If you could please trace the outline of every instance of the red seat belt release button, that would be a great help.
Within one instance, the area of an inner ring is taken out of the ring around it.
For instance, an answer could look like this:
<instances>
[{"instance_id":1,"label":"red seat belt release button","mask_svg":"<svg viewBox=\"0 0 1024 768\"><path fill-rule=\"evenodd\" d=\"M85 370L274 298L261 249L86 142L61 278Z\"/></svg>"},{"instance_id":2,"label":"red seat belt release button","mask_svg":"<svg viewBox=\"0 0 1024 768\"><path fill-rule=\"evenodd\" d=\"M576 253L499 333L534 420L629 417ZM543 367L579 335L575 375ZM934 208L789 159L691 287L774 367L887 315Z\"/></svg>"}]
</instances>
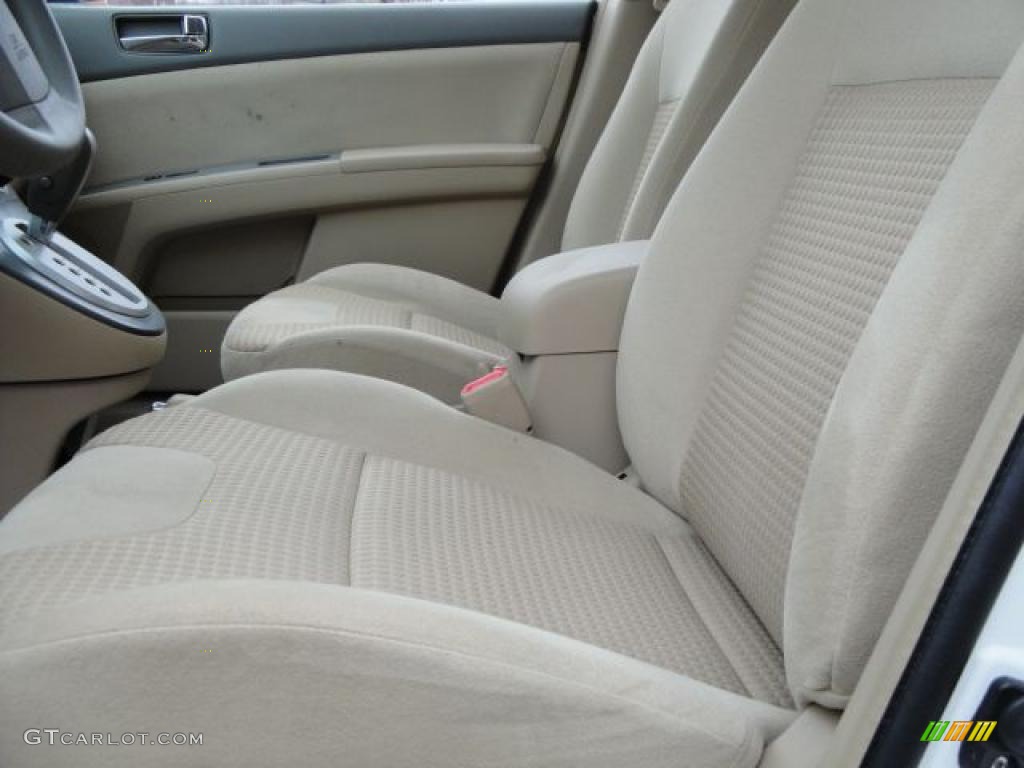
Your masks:
<instances>
[{"instance_id":1,"label":"red seat belt release button","mask_svg":"<svg viewBox=\"0 0 1024 768\"><path fill-rule=\"evenodd\" d=\"M463 386L461 393L463 396L470 395L474 392L503 377L508 376L508 367L503 365L499 365L494 367L491 371L469 382Z\"/></svg>"}]
</instances>

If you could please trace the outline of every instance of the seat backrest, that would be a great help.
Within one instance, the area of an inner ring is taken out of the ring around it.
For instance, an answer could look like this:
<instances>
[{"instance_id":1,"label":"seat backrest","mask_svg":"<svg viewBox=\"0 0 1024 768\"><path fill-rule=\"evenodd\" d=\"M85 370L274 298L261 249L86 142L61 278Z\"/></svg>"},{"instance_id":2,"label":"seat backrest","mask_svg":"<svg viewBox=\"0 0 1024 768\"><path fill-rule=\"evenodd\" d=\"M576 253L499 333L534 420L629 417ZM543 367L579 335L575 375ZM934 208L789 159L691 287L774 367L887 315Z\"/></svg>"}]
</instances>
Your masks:
<instances>
[{"instance_id":1,"label":"seat backrest","mask_svg":"<svg viewBox=\"0 0 1024 768\"><path fill-rule=\"evenodd\" d=\"M640 50L621 96L585 168L570 207L562 241L562 251L626 240L649 238L667 202L693 158L785 18L795 0L671 0Z\"/></svg>"},{"instance_id":2,"label":"seat backrest","mask_svg":"<svg viewBox=\"0 0 1024 768\"><path fill-rule=\"evenodd\" d=\"M646 491L687 518L784 651L788 678L796 701L841 706L852 691L1024 326L1024 57L1014 55L1024 38L1024 3L1011 0L802 0L735 100L669 204L634 286L623 331L618 378L619 418L625 443Z\"/></svg>"}]
</instances>

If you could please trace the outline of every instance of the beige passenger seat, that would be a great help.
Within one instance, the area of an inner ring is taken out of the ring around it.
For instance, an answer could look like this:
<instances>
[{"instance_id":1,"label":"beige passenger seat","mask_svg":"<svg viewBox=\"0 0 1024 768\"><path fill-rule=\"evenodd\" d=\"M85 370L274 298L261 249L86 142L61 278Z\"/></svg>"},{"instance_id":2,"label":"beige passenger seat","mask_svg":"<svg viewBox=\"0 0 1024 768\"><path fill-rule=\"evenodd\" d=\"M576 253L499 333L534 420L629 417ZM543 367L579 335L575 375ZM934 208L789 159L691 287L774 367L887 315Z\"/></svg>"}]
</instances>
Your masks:
<instances>
[{"instance_id":1,"label":"beige passenger seat","mask_svg":"<svg viewBox=\"0 0 1024 768\"><path fill-rule=\"evenodd\" d=\"M517 353L497 339L503 303L489 294L427 272L391 265L360 263L329 269L299 284L276 291L243 309L229 327L222 345L221 366L225 381L265 370L288 368L325 368L375 376L412 386L449 402L457 401L461 386L502 361L515 361ZM617 241L649 239L668 199L695 155L792 6L794 0L673 0L659 19L638 56L624 91L587 165L573 199L562 240L563 252Z\"/></svg>"}]
</instances>

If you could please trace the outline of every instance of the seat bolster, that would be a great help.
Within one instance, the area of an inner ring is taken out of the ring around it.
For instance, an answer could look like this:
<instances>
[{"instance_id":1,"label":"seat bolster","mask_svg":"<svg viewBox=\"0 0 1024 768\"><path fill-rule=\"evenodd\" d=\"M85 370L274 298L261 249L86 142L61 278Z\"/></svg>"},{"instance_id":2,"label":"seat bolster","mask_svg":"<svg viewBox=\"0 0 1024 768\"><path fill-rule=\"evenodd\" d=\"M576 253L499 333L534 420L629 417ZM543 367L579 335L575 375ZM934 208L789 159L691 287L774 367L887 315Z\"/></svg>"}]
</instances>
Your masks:
<instances>
[{"instance_id":1,"label":"seat bolster","mask_svg":"<svg viewBox=\"0 0 1024 768\"><path fill-rule=\"evenodd\" d=\"M529 764L535 766L716 766L755 766L764 744L787 725L793 714L567 638L473 612L401 596L305 582L241 580L166 585L90 598L11 628L0 637L0 720L16 731L37 727L89 733L203 733L202 746L147 750L147 766L180 765L185 753L204 764L223 766L333 765L386 766ZM137 750L125 747L52 748L11 738L0 740L0 763L23 766L122 766L137 764Z\"/></svg>"},{"instance_id":2,"label":"seat bolster","mask_svg":"<svg viewBox=\"0 0 1024 768\"><path fill-rule=\"evenodd\" d=\"M1024 51L1018 51L956 157L863 332L836 391L808 473L797 521L786 589L785 640L788 679L799 701L841 708L851 696L913 564L969 448L1024 331L1024 266L1019 249L1024 226L1024 155L1020 137L1024 135ZM1017 31L1024 35L1024 8L1014 7Z\"/></svg>"},{"instance_id":3,"label":"seat bolster","mask_svg":"<svg viewBox=\"0 0 1024 768\"><path fill-rule=\"evenodd\" d=\"M226 381L265 371L294 368L321 369L340 371L393 381L419 390L448 403L458 402L461 386L501 363L515 364L518 358L512 350L503 355L414 330L381 326L347 326L297 333L256 352L240 351L225 343L222 349L221 366Z\"/></svg>"},{"instance_id":4,"label":"seat bolster","mask_svg":"<svg viewBox=\"0 0 1024 768\"><path fill-rule=\"evenodd\" d=\"M394 302L414 311L424 313L461 326L481 335L495 337L497 333L500 301L491 295L450 279L420 270L400 266L374 263L361 263L341 266L317 274L307 282L362 295L368 298Z\"/></svg>"}]
</instances>

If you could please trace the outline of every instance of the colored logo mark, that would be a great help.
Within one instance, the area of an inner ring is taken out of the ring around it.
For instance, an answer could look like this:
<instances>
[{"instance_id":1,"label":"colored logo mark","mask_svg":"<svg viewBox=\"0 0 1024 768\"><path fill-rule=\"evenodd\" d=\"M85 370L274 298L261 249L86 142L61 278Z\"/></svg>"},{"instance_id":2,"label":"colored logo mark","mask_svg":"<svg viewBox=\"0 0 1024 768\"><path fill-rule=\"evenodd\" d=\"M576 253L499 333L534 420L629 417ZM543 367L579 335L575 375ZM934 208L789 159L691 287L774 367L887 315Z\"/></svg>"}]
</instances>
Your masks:
<instances>
[{"instance_id":1,"label":"colored logo mark","mask_svg":"<svg viewBox=\"0 0 1024 768\"><path fill-rule=\"evenodd\" d=\"M920 740L924 742L936 742L940 741L957 742L969 741L976 742L988 741L997 724L997 721L930 721Z\"/></svg>"}]
</instances>

